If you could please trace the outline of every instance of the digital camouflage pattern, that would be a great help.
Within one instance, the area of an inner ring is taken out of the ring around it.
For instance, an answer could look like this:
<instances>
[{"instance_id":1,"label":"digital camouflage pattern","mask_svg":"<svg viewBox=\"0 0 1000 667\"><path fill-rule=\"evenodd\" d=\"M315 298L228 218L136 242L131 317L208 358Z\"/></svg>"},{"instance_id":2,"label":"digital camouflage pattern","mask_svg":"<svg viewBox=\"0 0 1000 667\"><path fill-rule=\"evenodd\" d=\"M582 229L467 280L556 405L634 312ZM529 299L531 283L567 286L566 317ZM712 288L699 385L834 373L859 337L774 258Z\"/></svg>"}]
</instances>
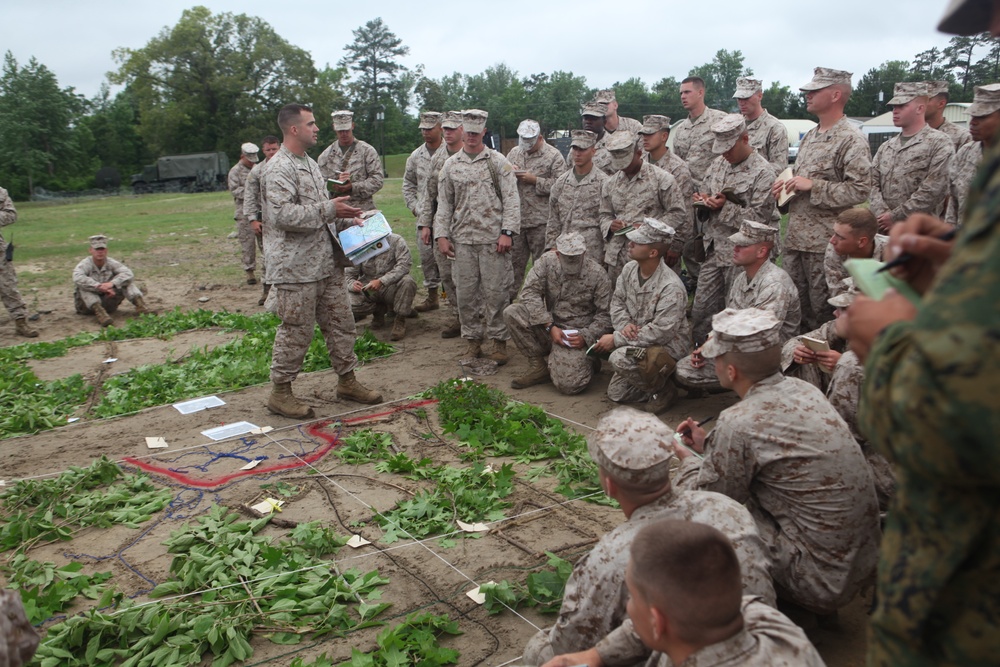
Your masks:
<instances>
[{"instance_id":1,"label":"digital camouflage pattern","mask_svg":"<svg viewBox=\"0 0 1000 667\"><path fill-rule=\"evenodd\" d=\"M683 460L676 486L721 492L741 503L746 503L772 556L774 585L780 596L819 613L830 613L850 602L873 577L879 542L879 513L871 472L848 428L819 390L805 382L776 373L753 385L739 403L724 410L705 442L705 459L692 456Z\"/></svg>"},{"instance_id":2,"label":"digital camouflage pattern","mask_svg":"<svg viewBox=\"0 0 1000 667\"><path fill-rule=\"evenodd\" d=\"M5 254L8 245L0 232L0 298L13 320L27 317L27 308L19 292L13 262L6 261ZM4 188L0 187L0 229L14 223L17 219L17 211L8 193Z\"/></svg>"},{"instance_id":3,"label":"digital camouflage pattern","mask_svg":"<svg viewBox=\"0 0 1000 667\"><path fill-rule=\"evenodd\" d=\"M72 278L74 285L74 303L76 312L80 314L91 314L95 305L102 304L108 313L114 313L125 298L132 302L144 295L134 284L134 274L126 265L108 256L103 267L97 267L92 258L88 256L79 262L73 271ZM111 281L116 289L116 295L111 298L98 290L98 285Z\"/></svg>"},{"instance_id":4,"label":"digital camouflage pattern","mask_svg":"<svg viewBox=\"0 0 1000 667\"><path fill-rule=\"evenodd\" d=\"M510 336L517 347L527 358L548 356L548 368L554 386L563 394L578 394L589 385L595 370L594 360L585 354L586 348L595 343L600 336L611 331L610 305L611 295L611 282L602 266L587 256L579 274L569 275L564 272L558 255L552 251L542 255L528 273L521 291L518 303L507 306L504 316ZM563 329L576 329L585 342L584 349L578 350L552 344L550 333L544 330L544 325L551 322Z\"/></svg>"},{"instance_id":5,"label":"digital camouflage pattern","mask_svg":"<svg viewBox=\"0 0 1000 667\"><path fill-rule=\"evenodd\" d=\"M514 286L517 290L524 277L529 258L537 261L546 247L547 224L549 216L549 202L551 190L556 180L566 169L566 163L560 151L544 140L534 153L526 151L516 144L508 154L507 159L515 168L529 171L537 177L537 182L533 185L517 181L517 186L521 209L521 232L512 239L512 263L514 275Z\"/></svg>"},{"instance_id":6,"label":"digital camouflage pattern","mask_svg":"<svg viewBox=\"0 0 1000 667\"><path fill-rule=\"evenodd\" d=\"M891 213L893 221L901 221L915 213L927 213L935 216L941 210L947 195L949 179L949 167L954 151L950 137L926 125L904 143L898 134L880 146L872 162L872 188L870 198L870 209L877 217L887 212Z\"/></svg>"},{"instance_id":7,"label":"digital camouflage pattern","mask_svg":"<svg viewBox=\"0 0 1000 667\"><path fill-rule=\"evenodd\" d=\"M738 270L726 301L726 308L740 309L755 308L771 311L782 323L780 338L782 342L798 333L800 324L800 309L797 291L786 271L769 261L761 265L753 279L748 280L746 271Z\"/></svg>"},{"instance_id":8,"label":"digital camouflage pattern","mask_svg":"<svg viewBox=\"0 0 1000 667\"><path fill-rule=\"evenodd\" d=\"M619 131L624 131L633 134L637 134L643 125L639 120L628 117L618 116L619 123L615 130L606 130L606 132L613 133Z\"/></svg>"},{"instance_id":9,"label":"digital camouflage pattern","mask_svg":"<svg viewBox=\"0 0 1000 667\"><path fill-rule=\"evenodd\" d=\"M444 162L438 177L438 206L433 225L435 239L445 237L457 243L468 244L495 244L503 229L520 233L520 202L512 167L505 157L488 147L473 157L464 151L459 151ZM492 161L500 193L498 197L487 161Z\"/></svg>"},{"instance_id":10,"label":"digital camouflage pattern","mask_svg":"<svg viewBox=\"0 0 1000 667\"><path fill-rule=\"evenodd\" d=\"M686 206L690 213L691 205L691 197L695 191L694 184L690 169L686 163L668 148L659 161L654 162L648 153L643 153L643 159L648 162L671 174L681 189L682 195Z\"/></svg>"},{"instance_id":11,"label":"digital camouflage pattern","mask_svg":"<svg viewBox=\"0 0 1000 667\"><path fill-rule=\"evenodd\" d=\"M832 244L828 244L824 254L824 274L829 296L834 296L838 291L842 283L849 275L844 265L844 261L849 258L837 255ZM882 262L889 239L888 235L876 234L873 239L873 253L872 258Z\"/></svg>"},{"instance_id":12,"label":"digital camouflage pattern","mask_svg":"<svg viewBox=\"0 0 1000 667\"><path fill-rule=\"evenodd\" d=\"M952 141L954 150L957 152L961 147L973 141L970 132L966 129L957 125L946 119L944 119L942 123L936 130L945 133Z\"/></svg>"},{"instance_id":13,"label":"digital camouflage pattern","mask_svg":"<svg viewBox=\"0 0 1000 667\"><path fill-rule=\"evenodd\" d=\"M788 165L789 136L786 127L765 109L754 121L747 121L747 127L750 143L760 154L763 158L769 162L777 175L786 169Z\"/></svg>"},{"instance_id":14,"label":"digital camouflage pattern","mask_svg":"<svg viewBox=\"0 0 1000 667\"><path fill-rule=\"evenodd\" d=\"M405 205L418 220L417 224L419 229L419 220L424 207L423 197L427 195L426 182L429 176L434 158L438 153L447 152L443 142L434 152L424 143L412 152L405 164L402 189ZM441 283L440 270L434 252L435 243L432 237L430 244L424 244L421 240L418 232L416 242L420 259L424 286L429 292L436 291Z\"/></svg>"},{"instance_id":15,"label":"digital camouflage pattern","mask_svg":"<svg viewBox=\"0 0 1000 667\"><path fill-rule=\"evenodd\" d=\"M794 361L794 352L797 347L804 345L799 335L785 341L782 346L781 365L782 372L788 377L794 377L807 382L822 391L826 392L831 380L831 374L827 373L814 363L799 364ZM846 349L846 341L836 333L836 320L831 320L821 325L818 329L802 334L811 338L826 341L832 350L843 353Z\"/></svg>"},{"instance_id":16,"label":"digital camouflage pattern","mask_svg":"<svg viewBox=\"0 0 1000 667\"><path fill-rule=\"evenodd\" d=\"M562 234L571 231L579 233L585 240L588 256L598 263L603 265L606 248L605 237L601 227L599 210L603 183L610 177L594 165L589 173L578 179L572 168L565 172L555 180L550 194L545 246L550 249L555 246L556 239Z\"/></svg>"},{"instance_id":17,"label":"digital camouflage pattern","mask_svg":"<svg viewBox=\"0 0 1000 667\"><path fill-rule=\"evenodd\" d=\"M725 112L707 107L704 112L696 118L687 117L672 131L673 137L673 152L688 164L696 191L701 191L701 183L710 165L717 156L712 151L714 136L711 130L712 125L726 116Z\"/></svg>"},{"instance_id":18,"label":"digital camouflage pattern","mask_svg":"<svg viewBox=\"0 0 1000 667\"><path fill-rule=\"evenodd\" d=\"M366 142L355 139L355 147L348 160L346 169L341 169L344 155L350 147L343 147L336 140L321 153L317 161L321 173L324 179L324 189L326 179L335 178L344 170L351 174L351 190L348 203L363 210L374 210L376 206L372 198L383 186L384 181L382 165L376 149Z\"/></svg>"},{"instance_id":19,"label":"digital camouflage pattern","mask_svg":"<svg viewBox=\"0 0 1000 667\"><path fill-rule=\"evenodd\" d=\"M875 340L867 361L858 424L879 451L894 462L898 486L887 517L879 564L876 605L871 617L868 664L876 667L993 664L1000 653L1000 577L995 576L1000 567L1000 452L995 434L1000 433L1000 346L994 344L1000 334L1000 312L996 308L1000 286L1000 150L989 150L971 186L964 221L947 262L942 266L931 289L923 296L914 321L891 324Z\"/></svg>"},{"instance_id":20,"label":"digital camouflage pattern","mask_svg":"<svg viewBox=\"0 0 1000 667\"><path fill-rule=\"evenodd\" d=\"M982 143L969 141L960 148L951 163L949 171L949 198L944 221L956 226L961 225L965 214L966 205L971 184L982 160L983 150Z\"/></svg>"},{"instance_id":21,"label":"digital camouflage pattern","mask_svg":"<svg viewBox=\"0 0 1000 667\"><path fill-rule=\"evenodd\" d=\"M513 288L513 272L510 253L498 253L494 242L477 244L455 243L455 259L453 263L453 278L456 284L458 299L458 313L463 339L483 340L484 336L494 340L507 340L509 335L503 316L503 311L509 303Z\"/></svg>"},{"instance_id":22,"label":"digital camouflage pattern","mask_svg":"<svg viewBox=\"0 0 1000 667\"><path fill-rule=\"evenodd\" d=\"M366 284L377 278L382 283L377 291L370 290L360 293L349 290L352 311L356 315L366 315L375 311L376 305L385 304L389 311L399 316L407 316L411 314L416 288L415 282L410 275L413 260L405 239L394 233L388 236L390 249L358 265L345 268L345 285L349 288L351 283L356 280Z\"/></svg>"},{"instance_id":23,"label":"digital camouflage pattern","mask_svg":"<svg viewBox=\"0 0 1000 667\"><path fill-rule=\"evenodd\" d=\"M237 235L241 250L241 263L243 270L252 271L256 269L256 251L261 241L254 233L250 223L251 217L245 214L245 186L252 169L245 166L242 161L237 161L228 174L228 188L235 201L234 220L236 221ZM254 167L260 166L259 161Z\"/></svg>"},{"instance_id":24,"label":"digital camouflage pattern","mask_svg":"<svg viewBox=\"0 0 1000 667\"><path fill-rule=\"evenodd\" d=\"M243 216L250 221L262 221L263 200L262 183L262 177L263 171L268 163L267 159L256 163L250 171L244 184L243 199Z\"/></svg>"},{"instance_id":25,"label":"digital camouflage pattern","mask_svg":"<svg viewBox=\"0 0 1000 667\"><path fill-rule=\"evenodd\" d=\"M417 224L418 229L422 227L433 228L433 221L436 213L438 200L438 181L440 171L445 161L454 154L449 151L445 144L436 152L428 168L427 178L421 183L420 203L421 207ZM441 285L448 297L446 308L453 318L458 318L457 301L457 290L453 279L454 267L454 261L441 253L438 249L432 233L432 239L431 243ZM420 260L423 261L423 253Z\"/></svg>"},{"instance_id":26,"label":"digital camouflage pattern","mask_svg":"<svg viewBox=\"0 0 1000 667\"><path fill-rule=\"evenodd\" d=\"M577 563L567 583L558 618L552 627L541 631L530 640L523 655L526 664L539 665L555 655L589 649L626 621L628 594L625 578L630 546L635 535L646 525L664 519L687 520L709 525L724 533L733 544L742 571L744 591L749 595L760 596L767 604L774 605L775 597L770 575L770 565L766 544L762 542L754 521L745 507L723 495L710 492L676 489L635 510L626 521L602 537L594 549Z\"/></svg>"}]
</instances>

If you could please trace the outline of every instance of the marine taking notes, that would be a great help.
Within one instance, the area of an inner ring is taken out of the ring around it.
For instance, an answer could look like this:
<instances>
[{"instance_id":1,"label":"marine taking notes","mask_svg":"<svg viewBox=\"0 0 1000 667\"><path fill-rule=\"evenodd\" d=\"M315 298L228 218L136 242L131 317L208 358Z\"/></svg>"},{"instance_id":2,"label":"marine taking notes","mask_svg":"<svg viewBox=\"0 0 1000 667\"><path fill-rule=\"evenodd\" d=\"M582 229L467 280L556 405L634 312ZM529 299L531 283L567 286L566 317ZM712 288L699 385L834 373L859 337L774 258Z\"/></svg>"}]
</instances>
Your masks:
<instances>
[{"instance_id":1,"label":"marine taking notes","mask_svg":"<svg viewBox=\"0 0 1000 667\"><path fill-rule=\"evenodd\" d=\"M878 272L884 263L874 259L852 259L845 260L844 265L859 290L868 297L877 300L881 300L890 286L912 303L917 306L921 300L920 295L907 283L897 278L888 272Z\"/></svg>"}]
</instances>

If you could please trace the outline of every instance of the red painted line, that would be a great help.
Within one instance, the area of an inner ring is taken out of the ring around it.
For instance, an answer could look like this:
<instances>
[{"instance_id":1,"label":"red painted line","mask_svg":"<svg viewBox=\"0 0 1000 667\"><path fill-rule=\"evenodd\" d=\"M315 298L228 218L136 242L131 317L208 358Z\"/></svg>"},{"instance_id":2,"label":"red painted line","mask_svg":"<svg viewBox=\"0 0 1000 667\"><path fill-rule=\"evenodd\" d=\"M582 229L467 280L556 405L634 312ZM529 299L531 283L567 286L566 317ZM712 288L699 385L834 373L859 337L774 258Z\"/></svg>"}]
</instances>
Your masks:
<instances>
[{"instance_id":1,"label":"red painted line","mask_svg":"<svg viewBox=\"0 0 1000 667\"><path fill-rule=\"evenodd\" d=\"M339 434L332 434L322 430L332 423L352 425L387 416L403 411L435 403L437 399L426 399L403 405L378 413L359 416L341 420L317 422L307 427L306 432L311 436L317 437L325 441L325 445L305 456L299 457L290 462L266 467L259 466L250 470L240 471L217 478L203 479L192 477L184 473L148 463L131 457L126 457L122 460L147 472L166 476L184 485L197 488L213 488L227 484L232 481L244 477L272 473L300 468L313 463L322 458L331 450L340 444Z\"/></svg>"}]
</instances>

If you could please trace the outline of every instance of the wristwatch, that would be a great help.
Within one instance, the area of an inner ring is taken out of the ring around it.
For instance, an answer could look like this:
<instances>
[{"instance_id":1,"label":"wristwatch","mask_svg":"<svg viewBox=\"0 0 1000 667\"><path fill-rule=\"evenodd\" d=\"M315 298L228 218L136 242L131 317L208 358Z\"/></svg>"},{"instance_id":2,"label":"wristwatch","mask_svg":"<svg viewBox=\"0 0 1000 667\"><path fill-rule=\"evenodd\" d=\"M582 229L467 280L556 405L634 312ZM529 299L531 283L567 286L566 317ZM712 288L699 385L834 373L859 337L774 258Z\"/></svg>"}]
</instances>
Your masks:
<instances>
[{"instance_id":1,"label":"wristwatch","mask_svg":"<svg viewBox=\"0 0 1000 667\"><path fill-rule=\"evenodd\" d=\"M502 228L501 233L502 234L511 237L514 235L514 232L509 230L503 229Z\"/></svg>"},{"instance_id":2,"label":"wristwatch","mask_svg":"<svg viewBox=\"0 0 1000 667\"><path fill-rule=\"evenodd\" d=\"M553 326L553 324L547 324L549 325L545 325L544 328L547 333L550 332Z\"/></svg>"}]
</instances>

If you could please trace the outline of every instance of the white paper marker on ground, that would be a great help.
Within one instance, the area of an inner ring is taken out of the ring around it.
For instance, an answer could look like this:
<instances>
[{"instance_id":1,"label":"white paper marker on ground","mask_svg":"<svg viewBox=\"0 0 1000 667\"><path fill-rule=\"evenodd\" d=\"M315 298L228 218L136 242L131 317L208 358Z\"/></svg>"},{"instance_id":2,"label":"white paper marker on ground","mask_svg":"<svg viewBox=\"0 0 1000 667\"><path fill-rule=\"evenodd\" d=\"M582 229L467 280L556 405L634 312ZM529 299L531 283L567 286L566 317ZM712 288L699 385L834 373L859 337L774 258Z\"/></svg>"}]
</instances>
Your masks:
<instances>
[{"instance_id":1,"label":"white paper marker on ground","mask_svg":"<svg viewBox=\"0 0 1000 667\"><path fill-rule=\"evenodd\" d=\"M470 524L457 520L456 522L460 529L466 532L486 532L490 529L483 523L478 523Z\"/></svg>"},{"instance_id":2,"label":"white paper marker on ground","mask_svg":"<svg viewBox=\"0 0 1000 667\"><path fill-rule=\"evenodd\" d=\"M347 546L354 548L358 548L365 545L372 543L361 536L356 534L347 542Z\"/></svg>"},{"instance_id":3,"label":"white paper marker on ground","mask_svg":"<svg viewBox=\"0 0 1000 667\"><path fill-rule=\"evenodd\" d=\"M250 470L256 467L261 463L262 459L256 459L251 461L240 468L240 470Z\"/></svg>"},{"instance_id":4,"label":"white paper marker on ground","mask_svg":"<svg viewBox=\"0 0 1000 667\"><path fill-rule=\"evenodd\" d=\"M210 408L226 405L218 396L212 396L204 397L174 404L173 407L178 410L181 414L189 414Z\"/></svg>"},{"instance_id":5,"label":"white paper marker on ground","mask_svg":"<svg viewBox=\"0 0 1000 667\"><path fill-rule=\"evenodd\" d=\"M226 424L200 432L205 436L215 441L225 440L225 439L249 433L258 427L254 424L244 421Z\"/></svg>"},{"instance_id":6,"label":"white paper marker on ground","mask_svg":"<svg viewBox=\"0 0 1000 667\"><path fill-rule=\"evenodd\" d=\"M152 449L157 448L166 448L169 446L164 437L145 437L145 441L148 448Z\"/></svg>"},{"instance_id":7,"label":"white paper marker on ground","mask_svg":"<svg viewBox=\"0 0 1000 667\"><path fill-rule=\"evenodd\" d=\"M466 595L475 602L480 605L485 603L485 593L480 592L481 586L478 586L466 592ZM491 585L495 583L494 581L489 581L482 585Z\"/></svg>"}]
</instances>

